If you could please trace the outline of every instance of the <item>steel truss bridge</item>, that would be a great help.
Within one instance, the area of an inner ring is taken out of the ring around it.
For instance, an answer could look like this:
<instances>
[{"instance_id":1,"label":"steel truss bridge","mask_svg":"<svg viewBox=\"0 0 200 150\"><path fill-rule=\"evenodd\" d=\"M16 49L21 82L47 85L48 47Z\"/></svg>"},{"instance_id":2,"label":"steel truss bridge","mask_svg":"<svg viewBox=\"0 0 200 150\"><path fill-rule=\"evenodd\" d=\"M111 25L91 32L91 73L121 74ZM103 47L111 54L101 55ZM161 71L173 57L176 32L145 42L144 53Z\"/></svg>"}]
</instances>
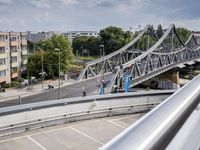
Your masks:
<instances>
[{"instance_id":1,"label":"steel truss bridge","mask_svg":"<svg viewBox=\"0 0 200 150\"><path fill-rule=\"evenodd\" d=\"M154 31L152 29L150 25L147 25L132 41L120 49L106 56L87 63L85 67L79 76L79 80L94 78L98 78L105 74L111 76L110 89L112 92L116 87L119 89L124 89L124 76L129 75L132 79L129 86L132 87L149 79L165 72L180 65L184 64L188 62L198 60L200 57L200 35L191 32L191 34L187 41L184 43L181 39L176 30L175 25L171 25L165 32L161 38L158 38Z\"/></svg>"}]
</instances>

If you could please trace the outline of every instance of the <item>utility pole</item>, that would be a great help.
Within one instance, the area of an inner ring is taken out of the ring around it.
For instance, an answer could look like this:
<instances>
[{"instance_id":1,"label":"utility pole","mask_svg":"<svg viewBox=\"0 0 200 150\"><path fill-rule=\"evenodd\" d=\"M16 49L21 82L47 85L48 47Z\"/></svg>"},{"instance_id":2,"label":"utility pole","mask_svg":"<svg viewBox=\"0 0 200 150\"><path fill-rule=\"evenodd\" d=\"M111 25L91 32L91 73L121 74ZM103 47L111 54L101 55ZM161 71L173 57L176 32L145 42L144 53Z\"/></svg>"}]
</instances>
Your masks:
<instances>
[{"instance_id":1,"label":"utility pole","mask_svg":"<svg viewBox=\"0 0 200 150\"><path fill-rule=\"evenodd\" d=\"M58 51L59 55L58 59L59 58L58 62L59 60L58 65L59 69L58 67L59 74L57 75L59 76L58 79L59 77L58 82L58 99L62 98L61 97L61 89L60 85L61 87L60 80L60 72L61 68L60 55L60 49L56 48L55 47L55 51Z\"/></svg>"},{"instance_id":2,"label":"utility pole","mask_svg":"<svg viewBox=\"0 0 200 150\"><path fill-rule=\"evenodd\" d=\"M103 67L102 65L103 69L103 80L104 78L104 69L105 71L104 66L105 68L104 55L105 55L104 52L104 45L100 45L100 48L101 48L102 48L102 52L103 62ZM100 49L100 50L101 53L101 49Z\"/></svg>"}]
</instances>

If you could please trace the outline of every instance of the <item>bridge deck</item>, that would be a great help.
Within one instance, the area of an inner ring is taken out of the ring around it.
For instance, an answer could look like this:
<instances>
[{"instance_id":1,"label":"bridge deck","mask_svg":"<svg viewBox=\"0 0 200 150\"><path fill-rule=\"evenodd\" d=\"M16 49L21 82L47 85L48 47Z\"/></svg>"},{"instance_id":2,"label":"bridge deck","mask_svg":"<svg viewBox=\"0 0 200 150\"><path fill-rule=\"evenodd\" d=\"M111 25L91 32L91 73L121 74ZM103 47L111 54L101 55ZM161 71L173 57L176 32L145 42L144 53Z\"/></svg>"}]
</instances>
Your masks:
<instances>
[{"instance_id":1,"label":"bridge deck","mask_svg":"<svg viewBox=\"0 0 200 150\"><path fill-rule=\"evenodd\" d=\"M24 133L0 138L0 149L13 150L11 149L20 150L56 150L54 149L61 150L67 150L71 149L76 150L92 150L96 149L106 143L123 130L140 118L144 114L131 114L133 115L128 115L115 117L98 119L79 122L73 123L57 126L31 131Z\"/></svg>"}]
</instances>

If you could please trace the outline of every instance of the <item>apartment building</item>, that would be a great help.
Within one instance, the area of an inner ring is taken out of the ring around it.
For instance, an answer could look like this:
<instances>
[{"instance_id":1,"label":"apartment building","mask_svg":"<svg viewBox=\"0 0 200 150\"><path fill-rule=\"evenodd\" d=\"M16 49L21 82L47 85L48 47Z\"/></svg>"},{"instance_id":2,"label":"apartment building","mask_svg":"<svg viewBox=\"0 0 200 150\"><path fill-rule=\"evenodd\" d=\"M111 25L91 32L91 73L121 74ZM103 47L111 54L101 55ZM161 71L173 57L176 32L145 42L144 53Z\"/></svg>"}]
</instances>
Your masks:
<instances>
[{"instance_id":1,"label":"apartment building","mask_svg":"<svg viewBox=\"0 0 200 150\"><path fill-rule=\"evenodd\" d=\"M69 38L72 42L73 40L74 39L79 36L91 36L98 37L99 36L98 32L94 31L69 31L62 33L64 37Z\"/></svg>"},{"instance_id":2,"label":"apartment building","mask_svg":"<svg viewBox=\"0 0 200 150\"><path fill-rule=\"evenodd\" d=\"M0 84L10 83L11 81L20 77L21 73L22 70L26 69L27 59L27 42L26 38L27 34L24 32L0 32Z\"/></svg>"},{"instance_id":3,"label":"apartment building","mask_svg":"<svg viewBox=\"0 0 200 150\"><path fill-rule=\"evenodd\" d=\"M54 35L61 35L62 33L58 31L54 31L44 32L40 32L28 31L27 34L27 40L32 42L35 43L40 42L38 41L46 40L50 38Z\"/></svg>"}]
</instances>

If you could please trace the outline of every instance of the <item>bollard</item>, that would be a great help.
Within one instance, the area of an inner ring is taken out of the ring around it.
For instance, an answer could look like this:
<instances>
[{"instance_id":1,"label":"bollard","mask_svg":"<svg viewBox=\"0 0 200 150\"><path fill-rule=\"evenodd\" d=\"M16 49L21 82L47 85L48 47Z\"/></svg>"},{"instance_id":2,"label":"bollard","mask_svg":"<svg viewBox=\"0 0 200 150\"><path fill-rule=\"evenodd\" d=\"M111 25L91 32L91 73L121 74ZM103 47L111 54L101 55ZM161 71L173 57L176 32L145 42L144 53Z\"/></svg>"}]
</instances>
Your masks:
<instances>
[{"instance_id":1,"label":"bollard","mask_svg":"<svg viewBox=\"0 0 200 150\"><path fill-rule=\"evenodd\" d=\"M21 104L21 96L19 96L19 104Z\"/></svg>"}]
</instances>

